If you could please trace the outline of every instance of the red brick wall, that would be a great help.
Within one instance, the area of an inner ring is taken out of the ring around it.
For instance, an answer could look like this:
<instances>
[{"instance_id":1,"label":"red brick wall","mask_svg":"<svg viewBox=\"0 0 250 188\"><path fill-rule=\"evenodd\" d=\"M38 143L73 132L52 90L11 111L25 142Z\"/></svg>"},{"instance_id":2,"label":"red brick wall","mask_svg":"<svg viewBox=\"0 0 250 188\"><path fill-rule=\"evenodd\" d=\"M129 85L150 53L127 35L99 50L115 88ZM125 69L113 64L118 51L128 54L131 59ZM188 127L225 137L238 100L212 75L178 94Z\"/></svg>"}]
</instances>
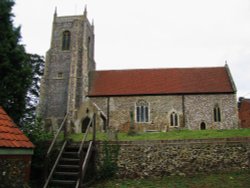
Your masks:
<instances>
[{"instance_id":1,"label":"red brick wall","mask_svg":"<svg viewBox=\"0 0 250 188\"><path fill-rule=\"evenodd\" d=\"M239 110L239 118L241 123L241 127L244 128L250 128L250 100L245 100L241 101L241 102Z\"/></svg>"}]
</instances>

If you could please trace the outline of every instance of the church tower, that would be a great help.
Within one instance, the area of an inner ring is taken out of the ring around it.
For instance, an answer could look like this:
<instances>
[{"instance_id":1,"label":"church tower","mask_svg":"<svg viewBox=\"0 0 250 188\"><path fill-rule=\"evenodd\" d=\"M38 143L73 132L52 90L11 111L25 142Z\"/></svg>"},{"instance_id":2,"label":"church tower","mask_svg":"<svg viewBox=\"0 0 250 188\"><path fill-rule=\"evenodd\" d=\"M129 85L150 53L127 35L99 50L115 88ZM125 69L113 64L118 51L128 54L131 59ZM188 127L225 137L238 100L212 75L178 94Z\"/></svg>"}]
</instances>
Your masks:
<instances>
[{"instance_id":1,"label":"church tower","mask_svg":"<svg viewBox=\"0 0 250 188\"><path fill-rule=\"evenodd\" d=\"M57 11L55 10L53 22L50 48L47 53L46 56L45 68L41 83L41 92L39 110L40 115L45 121L45 130L55 131L63 120L65 114L69 113L70 118L73 118L76 111L85 99L89 89L89 72L95 70L94 49L94 26L88 21L86 6L83 15L75 16L65 16L61 17L57 16Z\"/></svg>"}]
</instances>

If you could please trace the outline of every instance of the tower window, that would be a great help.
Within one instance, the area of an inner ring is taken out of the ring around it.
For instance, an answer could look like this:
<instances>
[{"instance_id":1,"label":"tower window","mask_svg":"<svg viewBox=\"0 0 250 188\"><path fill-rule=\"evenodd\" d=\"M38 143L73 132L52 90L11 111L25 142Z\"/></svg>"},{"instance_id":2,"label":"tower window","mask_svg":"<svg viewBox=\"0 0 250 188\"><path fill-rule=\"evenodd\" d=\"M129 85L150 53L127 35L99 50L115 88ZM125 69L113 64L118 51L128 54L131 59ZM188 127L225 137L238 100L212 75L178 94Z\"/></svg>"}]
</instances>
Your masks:
<instances>
[{"instance_id":1,"label":"tower window","mask_svg":"<svg viewBox=\"0 0 250 188\"><path fill-rule=\"evenodd\" d=\"M62 50L69 50L70 48L70 32L69 31L65 31L63 32L62 45Z\"/></svg>"},{"instance_id":2,"label":"tower window","mask_svg":"<svg viewBox=\"0 0 250 188\"><path fill-rule=\"evenodd\" d=\"M143 100L138 100L138 102L136 104L136 121L139 122L143 123L145 122L149 122L149 106L147 102Z\"/></svg>"},{"instance_id":3,"label":"tower window","mask_svg":"<svg viewBox=\"0 0 250 188\"><path fill-rule=\"evenodd\" d=\"M63 78L63 73L62 72L58 72L57 74L57 78Z\"/></svg>"},{"instance_id":4,"label":"tower window","mask_svg":"<svg viewBox=\"0 0 250 188\"><path fill-rule=\"evenodd\" d=\"M221 114L220 109L218 104L216 105L215 106L213 110L214 114L214 122L221 122Z\"/></svg>"},{"instance_id":5,"label":"tower window","mask_svg":"<svg viewBox=\"0 0 250 188\"><path fill-rule=\"evenodd\" d=\"M178 127L177 126L179 125L178 118L178 114L176 112L172 112L170 115L170 126Z\"/></svg>"},{"instance_id":6,"label":"tower window","mask_svg":"<svg viewBox=\"0 0 250 188\"><path fill-rule=\"evenodd\" d=\"M88 56L90 59L91 55L91 51L90 53L91 47L91 39L92 38L88 37L88 45L87 43Z\"/></svg>"}]
</instances>

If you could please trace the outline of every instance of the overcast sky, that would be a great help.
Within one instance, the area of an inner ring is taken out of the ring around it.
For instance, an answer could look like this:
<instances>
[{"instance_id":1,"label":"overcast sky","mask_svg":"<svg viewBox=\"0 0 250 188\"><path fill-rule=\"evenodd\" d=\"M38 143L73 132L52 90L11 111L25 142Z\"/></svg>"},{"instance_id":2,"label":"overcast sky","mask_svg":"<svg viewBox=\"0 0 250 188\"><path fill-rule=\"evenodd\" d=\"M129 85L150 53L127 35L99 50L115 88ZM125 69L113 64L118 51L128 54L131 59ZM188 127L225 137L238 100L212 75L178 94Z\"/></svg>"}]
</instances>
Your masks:
<instances>
[{"instance_id":1,"label":"overcast sky","mask_svg":"<svg viewBox=\"0 0 250 188\"><path fill-rule=\"evenodd\" d=\"M17 0L13 10L14 15L16 16L14 20L16 25L21 25L22 43L26 45L27 52L39 54L44 56L50 45L53 14L56 6L58 16L75 15L83 14L84 6L87 5L88 13L88 17L90 21L94 20L95 28L95 58L98 70L109 69L157 68L182 67L195 67L224 66L226 60L228 64L238 90L238 96L244 96L250 98L250 0Z\"/></svg>"}]
</instances>

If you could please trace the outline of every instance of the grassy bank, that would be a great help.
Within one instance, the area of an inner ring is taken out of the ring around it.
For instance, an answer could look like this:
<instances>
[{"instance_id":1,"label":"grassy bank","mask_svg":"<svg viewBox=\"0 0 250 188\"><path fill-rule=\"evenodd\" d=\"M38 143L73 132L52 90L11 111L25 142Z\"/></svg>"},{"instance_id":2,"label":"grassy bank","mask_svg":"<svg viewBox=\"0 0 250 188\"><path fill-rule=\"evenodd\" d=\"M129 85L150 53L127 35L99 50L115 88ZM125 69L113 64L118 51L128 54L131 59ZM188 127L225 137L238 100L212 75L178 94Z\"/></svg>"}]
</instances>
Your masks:
<instances>
[{"instance_id":1,"label":"grassy bank","mask_svg":"<svg viewBox=\"0 0 250 188\"><path fill-rule=\"evenodd\" d=\"M190 177L170 176L161 178L153 179L137 179L133 180L123 179L116 179L99 182L92 186L92 188L149 188L245 188L249 187L250 183L250 170L246 170L244 171L240 171L223 173L205 174Z\"/></svg>"},{"instance_id":2,"label":"grassy bank","mask_svg":"<svg viewBox=\"0 0 250 188\"><path fill-rule=\"evenodd\" d=\"M127 133L118 133L118 140L125 141L147 140L165 140L186 139L196 139L217 138L222 138L241 137L245 137L250 136L250 129L235 129L233 130L179 130L167 132L148 132L138 133L134 136L128 136ZM108 138L106 133L97 132L97 137L96 135L97 140L107 140ZM83 138L83 134L73 134L69 137L75 141L79 141Z\"/></svg>"}]
</instances>

